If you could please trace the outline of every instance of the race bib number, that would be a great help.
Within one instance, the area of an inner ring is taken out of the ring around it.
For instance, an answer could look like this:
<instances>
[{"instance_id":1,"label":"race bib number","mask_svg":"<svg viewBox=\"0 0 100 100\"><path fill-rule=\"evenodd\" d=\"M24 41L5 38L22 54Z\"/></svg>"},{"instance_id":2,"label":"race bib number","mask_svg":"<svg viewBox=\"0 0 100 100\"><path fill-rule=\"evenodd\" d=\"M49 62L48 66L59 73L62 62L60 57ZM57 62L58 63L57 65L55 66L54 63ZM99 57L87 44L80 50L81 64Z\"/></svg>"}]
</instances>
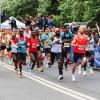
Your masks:
<instances>
[{"instance_id":1,"label":"race bib number","mask_svg":"<svg viewBox=\"0 0 100 100\"><path fill-rule=\"evenodd\" d=\"M84 50L86 48L82 45L79 45L78 48L80 50Z\"/></svg>"},{"instance_id":2,"label":"race bib number","mask_svg":"<svg viewBox=\"0 0 100 100\"><path fill-rule=\"evenodd\" d=\"M64 47L70 47L70 43L64 43Z\"/></svg>"},{"instance_id":3,"label":"race bib number","mask_svg":"<svg viewBox=\"0 0 100 100\"><path fill-rule=\"evenodd\" d=\"M32 48L36 48L37 47L36 44L32 44Z\"/></svg>"}]
</instances>

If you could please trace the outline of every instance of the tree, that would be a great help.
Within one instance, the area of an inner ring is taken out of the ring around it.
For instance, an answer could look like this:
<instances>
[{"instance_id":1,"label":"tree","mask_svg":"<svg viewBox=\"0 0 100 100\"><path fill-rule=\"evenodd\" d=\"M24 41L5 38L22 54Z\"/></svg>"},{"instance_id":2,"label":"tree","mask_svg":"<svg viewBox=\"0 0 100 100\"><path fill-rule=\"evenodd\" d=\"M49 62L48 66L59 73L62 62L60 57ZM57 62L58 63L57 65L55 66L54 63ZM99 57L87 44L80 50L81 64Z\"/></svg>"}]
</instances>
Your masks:
<instances>
[{"instance_id":1,"label":"tree","mask_svg":"<svg viewBox=\"0 0 100 100\"><path fill-rule=\"evenodd\" d=\"M28 14L33 16L36 15L37 11L37 9L36 9L38 6L38 0L5 0L5 2L4 2L2 7L4 11L6 11L9 15L18 16L26 16L24 15Z\"/></svg>"},{"instance_id":2,"label":"tree","mask_svg":"<svg viewBox=\"0 0 100 100\"><path fill-rule=\"evenodd\" d=\"M85 20L90 24L96 24L97 23L100 27L100 0L87 0L89 1L85 1L85 6L84 19Z\"/></svg>"}]
</instances>

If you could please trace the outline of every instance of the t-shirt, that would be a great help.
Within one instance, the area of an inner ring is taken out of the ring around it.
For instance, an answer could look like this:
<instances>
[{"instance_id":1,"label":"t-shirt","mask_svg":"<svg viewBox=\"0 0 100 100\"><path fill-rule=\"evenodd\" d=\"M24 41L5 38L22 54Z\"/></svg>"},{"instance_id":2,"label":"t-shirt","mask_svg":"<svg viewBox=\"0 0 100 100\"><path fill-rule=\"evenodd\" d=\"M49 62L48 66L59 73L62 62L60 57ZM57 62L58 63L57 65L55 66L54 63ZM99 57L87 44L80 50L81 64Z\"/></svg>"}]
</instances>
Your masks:
<instances>
[{"instance_id":1,"label":"t-shirt","mask_svg":"<svg viewBox=\"0 0 100 100\"><path fill-rule=\"evenodd\" d=\"M16 37L13 41L12 39L12 46L11 44L12 51L13 53L17 53L17 47L18 49L17 43L17 39Z\"/></svg>"},{"instance_id":2,"label":"t-shirt","mask_svg":"<svg viewBox=\"0 0 100 100\"><path fill-rule=\"evenodd\" d=\"M46 41L45 42L44 44L45 48L51 48L51 39L50 35L42 34L42 40Z\"/></svg>"},{"instance_id":3,"label":"t-shirt","mask_svg":"<svg viewBox=\"0 0 100 100\"><path fill-rule=\"evenodd\" d=\"M29 52L37 52L38 50L38 48L37 48L39 45L39 39L37 38L33 38L35 39L31 38L29 41L30 46L29 47Z\"/></svg>"},{"instance_id":4,"label":"t-shirt","mask_svg":"<svg viewBox=\"0 0 100 100\"><path fill-rule=\"evenodd\" d=\"M62 52L62 47L61 49L62 45L62 43L61 45L62 41L60 37L59 39L56 37L55 36L53 42L52 40L52 45L51 52L58 53ZM58 43L55 42L59 41L58 42Z\"/></svg>"}]
</instances>

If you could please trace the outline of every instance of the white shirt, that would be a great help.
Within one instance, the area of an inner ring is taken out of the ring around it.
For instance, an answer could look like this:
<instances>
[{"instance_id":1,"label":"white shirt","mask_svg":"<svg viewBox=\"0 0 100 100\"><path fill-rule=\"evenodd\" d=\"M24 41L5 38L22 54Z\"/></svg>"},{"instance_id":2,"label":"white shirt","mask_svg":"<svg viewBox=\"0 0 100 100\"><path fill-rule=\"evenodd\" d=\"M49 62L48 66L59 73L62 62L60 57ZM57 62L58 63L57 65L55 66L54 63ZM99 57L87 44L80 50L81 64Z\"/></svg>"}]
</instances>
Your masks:
<instances>
[{"instance_id":1,"label":"white shirt","mask_svg":"<svg viewBox=\"0 0 100 100\"><path fill-rule=\"evenodd\" d=\"M13 54L14 53L17 53L17 50L18 46L17 45L13 43L11 47L12 49Z\"/></svg>"},{"instance_id":2,"label":"white shirt","mask_svg":"<svg viewBox=\"0 0 100 100\"><path fill-rule=\"evenodd\" d=\"M53 46L52 44L51 52L58 53L62 52L62 47L61 49L62 45L62 43L61 45L62 41L60 37L59 40L56 36L53 41ZM55 42L59 41L59 44Z\"/></svg>"}]
</instances>

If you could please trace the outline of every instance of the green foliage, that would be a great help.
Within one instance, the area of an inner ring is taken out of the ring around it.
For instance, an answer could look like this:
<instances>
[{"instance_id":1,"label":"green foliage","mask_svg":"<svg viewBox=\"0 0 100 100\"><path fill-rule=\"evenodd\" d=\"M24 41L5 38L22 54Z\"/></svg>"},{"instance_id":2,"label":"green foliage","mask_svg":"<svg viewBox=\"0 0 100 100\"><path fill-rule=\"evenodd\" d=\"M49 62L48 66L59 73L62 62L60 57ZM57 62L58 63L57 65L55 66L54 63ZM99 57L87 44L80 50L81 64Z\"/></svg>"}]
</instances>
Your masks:
<instances>
[{"instance_id":1,"label":"green foliage","mask_svg":"<svg viewBox=\"0 0 100 100\"><path fill-rule=\"evenodd\" d=\"M85 6L84 19L85 20L90 24L93 24L98 23L100 26L100 0L87 0L89 1L85 1Z\"/></svg>"},{"instance_id":2,"label":"green foliage","mask_svg":"<svg viewBox=\"0 0 100 100\"><path fill-rule=\"evenodd\" d=\"M54 21L54 25L59 27L60 26L64 24L64 20L62 16L53 16Z\"/></svg>"},{"instance_id":3,"label":"green foliage","mask_svg":"<svg viewBox=\"0 0 100 100\"><path fill-rule=\"evenodd\" d=\"M68 22L74 22L72 21L79 22L88 22L89 24L93 24L98 23L100 26L100 0L3 0L3 2L4 2L2 6L3 10L4 10L8 13L7 14L20 17L21 16L25 16L27 14L34 16L38 13L43 13L41 14L47 15L52 14L50 15L55 15L54 18L55 23L59 24L57 25Z\"/></svg>"},{"instance_id":4,"label":"green foliage","mask_svg":"<svg viewBox=\"0 0 100 100\"><path fill-rule=\"evenodd\" d=\"M33 16L36 15L37 11L37 9L36 9L38 5L38 0L6 0L2 6L2 9L8 13L9 15L18 16L26 16L24 15L28 14Z\"/></svg>"},{"instance_id":5,"label":"green foliage","mask_svg":"<svg viewBox=\"0 0 100 100\"><path fill-rule=\"evenodd\" d=\"M47 9L48 8L50 4L50 0L40 0L39 3L39 5L37 9L38 11L38 13L45 14L45 15L48 14Z\"/></svg>"}]
</instances>

